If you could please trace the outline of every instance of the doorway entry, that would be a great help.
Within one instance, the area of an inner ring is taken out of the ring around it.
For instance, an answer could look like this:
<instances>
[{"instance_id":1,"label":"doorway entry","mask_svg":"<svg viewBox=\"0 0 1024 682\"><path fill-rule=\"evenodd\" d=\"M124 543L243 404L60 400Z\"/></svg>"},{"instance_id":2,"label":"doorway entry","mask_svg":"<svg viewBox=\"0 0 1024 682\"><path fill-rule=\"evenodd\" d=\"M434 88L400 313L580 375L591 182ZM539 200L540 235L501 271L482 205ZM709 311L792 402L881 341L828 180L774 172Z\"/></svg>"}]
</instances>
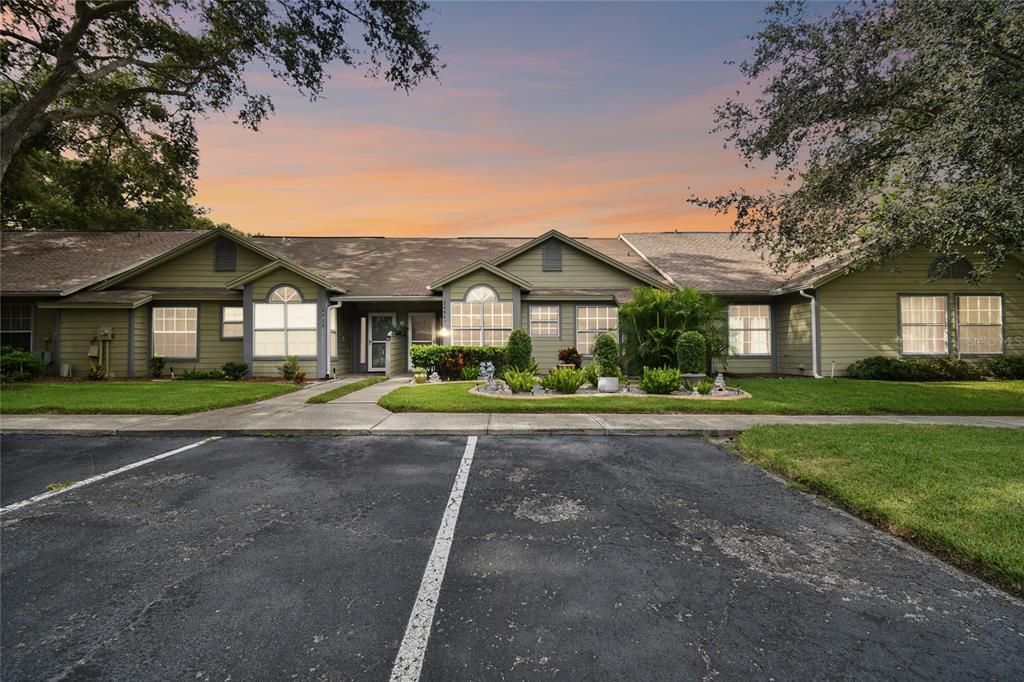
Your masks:
<instances>
[{"instance_id":1,"label":"doorway entry","mask_svg":"<svg viewBox=\"0 0 1024 682\"><path fill-rule=\"evenodd\" d=\"M367 341L368 347L368 363L367 372L385 372L387 368L388 334L395 319L395 313L368 313L369 332Z\"/></svg>"}]
</instances>

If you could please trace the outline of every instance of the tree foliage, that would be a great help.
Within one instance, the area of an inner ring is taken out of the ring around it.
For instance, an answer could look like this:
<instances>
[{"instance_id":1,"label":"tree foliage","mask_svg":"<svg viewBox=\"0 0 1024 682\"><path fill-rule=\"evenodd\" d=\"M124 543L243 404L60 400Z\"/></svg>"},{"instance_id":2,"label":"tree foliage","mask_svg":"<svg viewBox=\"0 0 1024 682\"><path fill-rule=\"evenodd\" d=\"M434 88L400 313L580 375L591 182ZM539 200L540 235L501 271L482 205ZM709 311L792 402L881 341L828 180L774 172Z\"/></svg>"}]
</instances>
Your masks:
<instances>
[{"instance_id":1,"label":"tree foliage","mask_svg":"<svg viewBox=\"0 0 1024 682\"><path fill-rule=\"evenodd\" d=\"M717 132L722 132L749 165L770 161L780 188L758 193L738 189L712 198L692 197L691 202L725 212L735 212L734 231L752 233L755 244L768 250L777 268L848 254L854 246L853 266L876 263L918 245L941 255L945 268L964 255L972 256L971 280L981 280L1004 264L1009 254L1024 251L1024 4L1019 0L866 0L844 4L821 16L809 16L802 1L778 1L768 9L763 28L753 36L754 56L738 66L757 96L738 93L716 109Z\"/></svg>"},{"instance_id":2,"label":"tree foliage","mask_svg":"<svg viewBox=\"0 0 1024 682\"><path fill-rule=\"evenodd\" d=\"M197 167L197 149L193 123L195 116L235 109L237 122L254 130L274 111L271 98L251 85L263 70L314 100L320 96L331 61L366 69L368 76L382 78L398 89L408 89L442 69L423 17L429 5L420 1L342 0L105 0L54 3L35 0L10 0L5 4L0 49L0 104L0 180L12 182L16 192L5 200L6 227L44 227L37 217L61 215L60 203L72 202L88 184L82 181L94 174L100 189L85 204L97 203L129 219L106 184L124 180L121 204L142 214L166 211L195 219L195 208L188 211ZM29 187L34 177L58 191L55 200L40 206L41 189ZM134 217L136 228L155 224L148 215Z\"/></svg>"}]
</instances>

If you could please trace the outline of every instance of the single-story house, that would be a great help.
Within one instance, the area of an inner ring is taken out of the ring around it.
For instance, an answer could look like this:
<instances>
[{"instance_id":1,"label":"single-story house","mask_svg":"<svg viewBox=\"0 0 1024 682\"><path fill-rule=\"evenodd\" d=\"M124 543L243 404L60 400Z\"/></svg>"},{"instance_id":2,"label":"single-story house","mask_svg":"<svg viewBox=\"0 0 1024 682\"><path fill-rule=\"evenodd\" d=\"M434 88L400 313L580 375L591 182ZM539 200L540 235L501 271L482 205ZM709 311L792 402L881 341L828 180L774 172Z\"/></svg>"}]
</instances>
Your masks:
<instances>
[{"instance_id":1,"label":"single-story house","mask_svg":"<svg viewBox=\"0 0 1024 682\"><path fill-rule=\"evenodd\" d=\"M980 288L968 287L962 277L928 279L935 259L923 251L910 252L880 268L849 272L840 261L777 274L743 238L708 232L632 233L613 238L572 238L553 230L533 238L250 237L225 229L207 231L85 232L7 232L0 235L0 343L41 353L51 372L85 376L92 364L102 364L113 377L146 376L150 358L160 354L174 371L219 368L228 361L245 362L253 375L276 375L284 356L296 355L309 377L362 372L402 373L410 369L409 346L415 344L499 345L516 326L531 334L536 359L543 369L556 363L559 348L574 346L586 357L598 333L617 329L618 307L641 285L663 288L689 286L716 293L730 302L727 372L841 376L852 361L872 355L977 357L1024 353L1024 282L1016 278L1019 262L1000 270Z\"/></svg>"}]
</instances>

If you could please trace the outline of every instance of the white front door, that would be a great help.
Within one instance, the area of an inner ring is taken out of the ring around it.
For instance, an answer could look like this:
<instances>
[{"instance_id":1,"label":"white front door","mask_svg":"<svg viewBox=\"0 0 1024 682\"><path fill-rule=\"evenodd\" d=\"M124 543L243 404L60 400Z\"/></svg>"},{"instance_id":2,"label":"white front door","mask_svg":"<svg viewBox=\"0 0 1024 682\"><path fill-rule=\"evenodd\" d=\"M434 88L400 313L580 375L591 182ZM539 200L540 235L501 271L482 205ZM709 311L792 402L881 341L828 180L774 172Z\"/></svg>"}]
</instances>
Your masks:
<instances>
[{"instance_id":1,"label":"white front door","mask_svg":"<svg viewBox=\"0 0 1024 682\"><path fill-rule=\"evenodd\" d=\"M383 372L387 370L387 355L388 351L387 340L391 325L395 318L394 313L368 313L369 326L368 342L368 372Z\"/></svg>"},{"instance_id":2,"label":"white front door","mask_svg":"<svg viewBox=\"0 0 1024 682\"><path fill-rule=\"evenodd\" d=\"M432 312L417 312L413 313L409 313L408 326L409 352L409 370L413 369L411 354L411 349L413 345L429 345L434 343L436 339L436 314Z\"/></svg>"}]
</instances>

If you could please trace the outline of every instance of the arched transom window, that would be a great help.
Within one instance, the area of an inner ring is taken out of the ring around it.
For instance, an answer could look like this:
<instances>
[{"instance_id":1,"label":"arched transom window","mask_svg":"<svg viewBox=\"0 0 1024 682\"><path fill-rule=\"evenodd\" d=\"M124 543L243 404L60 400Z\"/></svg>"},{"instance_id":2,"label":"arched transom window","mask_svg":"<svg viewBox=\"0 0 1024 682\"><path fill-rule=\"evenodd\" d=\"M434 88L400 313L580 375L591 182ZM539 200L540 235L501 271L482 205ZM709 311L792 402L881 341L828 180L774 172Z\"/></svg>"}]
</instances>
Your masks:
<instances>
[{"instance_id":1,"label":"arched transom window","mask_svg":"<svg viewBox=\"0 0 1024 682\"><path fill-rule=\"evenodd\" d=\"M505 344L512 329L513 305L511 301L501 301L494 289L485 285L477 285L467 291L462 301L452 301L451 306L451 318L452 334L451 341L453 345L472 345L495 346Z\"/></svg>"},{"instance_id":2,"label":"arched transom window","mask_svg":"<svg viewBox=\"0 0 1024 682\"><path fill-rule=\"evenodd\" d=\"M317 353L317 304L303 302L301 294L294 286L282 285L272 290L267 297L267 302L254 303L254 326L253 353L255 357L268 358L279 358L291 355L302 357L315 357Z\"/></svg>"}]
</instances>

